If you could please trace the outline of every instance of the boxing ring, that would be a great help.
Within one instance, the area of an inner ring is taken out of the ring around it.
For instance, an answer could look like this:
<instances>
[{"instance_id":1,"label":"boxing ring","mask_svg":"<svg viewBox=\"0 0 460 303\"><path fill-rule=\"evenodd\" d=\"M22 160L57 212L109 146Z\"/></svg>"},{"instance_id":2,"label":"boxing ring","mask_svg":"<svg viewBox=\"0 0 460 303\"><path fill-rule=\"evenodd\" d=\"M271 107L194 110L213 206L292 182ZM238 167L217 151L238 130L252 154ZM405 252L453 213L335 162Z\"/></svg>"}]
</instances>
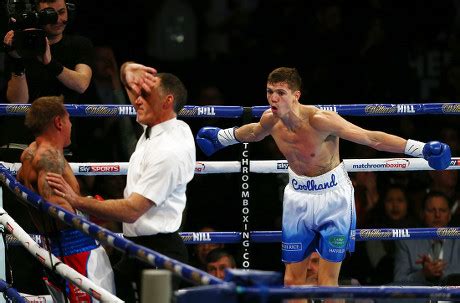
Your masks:
<instances>
[{"instance_id":1,"label":"boxing ring","mask_svg":"<svg viewBox=\"0 0 460 303\"><path fill-rule=\"evenodd\" d=\"M424 298L444 300L449 299L460 299L460 289L454 286L434 287L389 286L373 287L364 286L356 287L316 287L312 286L296 287L282 287L282 273L250 270L250 242L280 242L281 231L249 231L250 214L249 173L287 173L288 165L286 160L265 161L249 160L249 143L242 143L241 161L200 161L196 163L195 174L234 173L241 174L242 231L233 232L186 232L181 234L186 244L211 243L245 243L242 257L244 270L230 270L224 282L204 272L136 244L83 218L50 203L26 188L14 178L21 163L0 162L0 182L20 199L40 210L95 238L99 241L153 266L166 269L198 286L176 292L177 302L201 302L202 300L226 302L252 302L256 300L263 302L286 298ZM341 115L371 116L443 114L460 114L460 105L455 103L425 104L375 104L331 105L317 106L322 109L335 111ZM422 228L392 229L388 228L360 230L351 235L356 241L412 239L448 239L460 237L460 228L450 227L448 228ZM405 171L432 170L423 158L389 158L387 159L347 159L343 161L348 172L371 171ZM178 116L182 118L258 118L269 106L257 106L250 108L235 106L185 106ZM107 105L65 105L72 117L103 117L136 116L133 106ZM75 175L125 175L127 171L127 162L118 163L69 163ZM0 223L16 238L21 242L34 247L38 247L39 238L32 238L19 232L20 227L0 207ZM0 104L0 115L24 115L29 108L30 104ZM453 157L449 169L460 169L460 158ZM114 297L103 297L98 293L94 296L104 301L118 302ZM88 292L91 287L81 284ZM7 244L14 241L10 236ZM3 267L5 261L0 258ZM51 261L42 261L45 265ZM73 279L67 274L66 278Z\"/></svg>"}]
</instances>

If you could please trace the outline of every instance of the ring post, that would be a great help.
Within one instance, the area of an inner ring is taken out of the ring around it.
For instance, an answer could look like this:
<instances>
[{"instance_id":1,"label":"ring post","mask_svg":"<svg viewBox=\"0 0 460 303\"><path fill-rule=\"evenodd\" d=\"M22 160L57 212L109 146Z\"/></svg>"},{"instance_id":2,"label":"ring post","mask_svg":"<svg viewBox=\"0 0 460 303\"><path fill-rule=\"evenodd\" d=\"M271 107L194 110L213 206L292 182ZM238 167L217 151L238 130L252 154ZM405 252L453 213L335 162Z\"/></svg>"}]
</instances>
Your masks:
<instances>
[{"instance_id":1,"label":"ring post","mask_svg":"<svg viewBox=\"0 0 460 303\"><path fill-rule=\"evenodd\" d=\"M172 276L170 271L166 270L154 269L151 269L142 271L142 287L141 302L146 303L171 303L172 291L171 280Z\"/></svg>"}]
</instances>

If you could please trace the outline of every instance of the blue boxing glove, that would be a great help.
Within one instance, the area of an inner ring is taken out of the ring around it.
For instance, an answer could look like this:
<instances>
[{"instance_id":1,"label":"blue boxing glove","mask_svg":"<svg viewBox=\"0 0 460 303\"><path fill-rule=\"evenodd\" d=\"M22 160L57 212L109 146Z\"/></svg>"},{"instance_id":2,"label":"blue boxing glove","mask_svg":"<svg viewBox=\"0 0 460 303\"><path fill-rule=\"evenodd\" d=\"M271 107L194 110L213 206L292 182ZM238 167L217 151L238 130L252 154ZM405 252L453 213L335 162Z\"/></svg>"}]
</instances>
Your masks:
<instances>
[{"instance_id":1,"label":"blue boxing glove","mask_svg":"<svg viewBox=\"0 0 460 303\"><path fill-rule=\"evenodd\" d=\"M406 144L405 153L412 156L418 157L422 157L427 160L430 167L436 170L444 170L450 166L451 158L451 153L449 145L436 141L432 141L425 143L409 139Z\"/></svg>"},{"instance_id":2,"label":"blue boxing glove","mask_svg":"<svg viewBox=\"0 0 460 303\"><path fill-rule=\"evenodd\" d=\"M235 136L235 131L236 127L224 129L221 129L217 127L202 127L198 132L196 136L196 140L197 144L200 148L208 157L217 151L229 145L240 143Z\"/></svg>"}]
</instances>

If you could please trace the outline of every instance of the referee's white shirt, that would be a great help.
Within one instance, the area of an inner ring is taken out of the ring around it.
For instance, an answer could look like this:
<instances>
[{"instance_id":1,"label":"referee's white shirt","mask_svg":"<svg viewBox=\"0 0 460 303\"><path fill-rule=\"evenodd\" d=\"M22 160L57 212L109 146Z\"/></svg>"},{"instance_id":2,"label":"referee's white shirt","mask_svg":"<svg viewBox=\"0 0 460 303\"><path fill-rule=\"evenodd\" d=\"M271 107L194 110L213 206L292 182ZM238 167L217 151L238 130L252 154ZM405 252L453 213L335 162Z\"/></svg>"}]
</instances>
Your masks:
<instances>
[{"instance_id":1,"label":"referee's white shirt","mask_svg":"<svg viewBox=\"0 0 460 303\"><path fill-rule=\"evenodd\" d=\"M196 152L194 138L190 128L185 122L175 118L153 126L150 131L149 139L146 139L145 132L140 138L129 162L127 177L127 182L124 192L124 198L128 197L134 192L156 203L134 223L123 223L123 235L128 236L140 236L176 232L181 224L182 214L186 204L186 185L193 178L196 160Z\"/></svg>"}]
</instances>

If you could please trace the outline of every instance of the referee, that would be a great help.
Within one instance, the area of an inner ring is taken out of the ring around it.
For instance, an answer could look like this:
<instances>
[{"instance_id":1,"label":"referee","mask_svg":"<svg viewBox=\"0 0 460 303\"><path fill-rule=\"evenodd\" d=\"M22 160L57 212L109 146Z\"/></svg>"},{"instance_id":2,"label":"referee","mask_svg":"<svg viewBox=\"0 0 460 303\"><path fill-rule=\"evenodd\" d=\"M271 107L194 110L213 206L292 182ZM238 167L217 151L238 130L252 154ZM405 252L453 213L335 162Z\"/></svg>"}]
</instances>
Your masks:
<instances>
[{"instance_id":1,"label":"referee","mask_svg":"<svg viewBox=\"0 0 460 303\"><path fill-rule=\"evenodd\" d=\"M56 193L63 196L70 204L84 212L102 219L123 222L123 234L127 239L182 262L188 262L187 250L177 231L181 224L182 214L186 204L186 185L194 176L196 157L194 140L190 127L184 122L177 119L177 114L186 102L187 92L183 84L176 76L166 73L157 73L155 69L131 62L126 62L121 68L121 79L137 112L137 120L144 128L144 134L139 138L136 148L129 161L126 186L124 192L124 198L107 200L101 202L89 197L81 197L74 192L61 176L49 173L47 177L48 184L54 188ZM127 302L139 302L141 292L141 271L149 266L135 259L123 258L115 267L117 286L117 295ZM177 289L180 281L176 278L173 282L173 288Z\"/></svg>"}]
</instances>

